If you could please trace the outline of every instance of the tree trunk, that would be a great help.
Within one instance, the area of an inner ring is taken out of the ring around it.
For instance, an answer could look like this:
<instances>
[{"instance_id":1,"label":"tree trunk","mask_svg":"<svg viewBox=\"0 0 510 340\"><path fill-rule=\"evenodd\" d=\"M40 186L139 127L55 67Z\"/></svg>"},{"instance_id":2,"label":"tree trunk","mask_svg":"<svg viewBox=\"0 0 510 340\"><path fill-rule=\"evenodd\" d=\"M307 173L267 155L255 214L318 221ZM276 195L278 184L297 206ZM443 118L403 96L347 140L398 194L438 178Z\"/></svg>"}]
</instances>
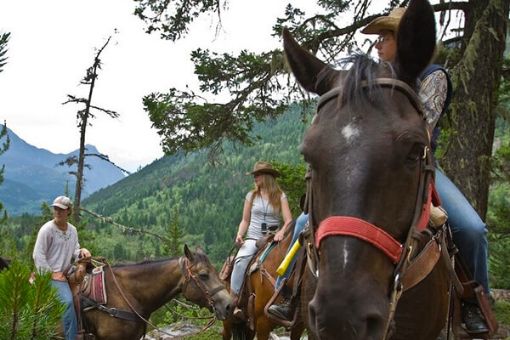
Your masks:
<instances>
[{"instance_id":1,"label":"tree trunk","mask_svg":"<svg viewBox=\"0 0 510 340\"><path fill-rule=\"evenodd\" d=\"M471 202L483 219L487 211L488 192L490 183L490 162L494 136L495 116L495 107L497 102L506 34L506 23L509 12L509 0L470 0L471 10L466 14L465 49L461 59L451 72L454 85L454 94L451 107L452 136L443 164L448 175L457 185Z\"/></svg>"},{"instance_id":2,"label":"tree trunk","mask_svg":"<svg viewBox=\"0 0 510 340\"><path fill-rule=\"evenodd\" d=\"M86 106L82 115L80 130L80 145L76 181L75 199L73 219L75 223L79 223L80 219L81 193L83 188L84 180L85 152L85 144L86 128L88 124L88 119L90 116L90 109L92 101L92 97L95 84L95 81L97 77L97 68L99 64L99 54L102 50L96 56L94 64L92 68L92 77L90 83L88 98L86 102Z\"/></svg>"}]
</instances>

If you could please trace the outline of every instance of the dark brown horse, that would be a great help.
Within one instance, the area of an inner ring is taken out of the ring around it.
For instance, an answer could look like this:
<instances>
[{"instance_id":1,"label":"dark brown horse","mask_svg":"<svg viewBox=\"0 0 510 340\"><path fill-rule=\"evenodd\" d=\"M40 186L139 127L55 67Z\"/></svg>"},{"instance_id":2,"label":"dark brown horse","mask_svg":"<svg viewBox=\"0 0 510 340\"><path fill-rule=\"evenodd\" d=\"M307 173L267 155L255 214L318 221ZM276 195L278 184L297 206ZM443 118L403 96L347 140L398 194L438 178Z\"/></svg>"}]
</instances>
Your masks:
<instances>
[{"instance_id":1,"label":"dark brown horse","mask_svg":"<svg viewBox=\"0 0 510 340\"><path fill-rule=\"evenodd\" d=\"M267 317L264 310L267 304L275 292L275 280L277 276L276 271L285 256L292 237L293 226L291 225L288 232L282 241L274 244L271 250L263 260L260 259L264 252L257 253L254 262L259 264L256 270L252 271L245 280L248 280L243 287L243 312L247 316L246 320L234 320L232 317L224 321L223 338L225 340L231 339L232 335L234 340L252 340L255 336L259 340L265 340L269 339L270 332L279 325ZM299 339L305 327L297 327L291 331L291 339L295 340Z\"/></svg>"},{"instance_id":2,"label":"dark brown horse","mask_svg":"<svg viewBox=\"0 0 510 340\"><path fill-rule=\"evenodd\" d=\"M106 307L123 311L132 316L133 320L128 320L114 317L103 311L95 309L83 313L83 319L85 324L98 339L119 340L134 339L138 340L144 335L147 325L139 316L147 320L153 312L181 293L186 299L203 307L207 307L215 312L217 318L223 321L231 312L231 305L232 301L230 296L207 257L200 249L193 253L185 246L185 256L165 260L144 262L139 264L114 266L109 269L105 267L105 284L108 298ZM114 281L114 275L118 285Z\"/></svg>"},{"instance_id":3,"label":"dark brown horse","mask_svg":"<svg viewBox=\"0 0 510 340\"><path fill-rule=\"evenodd\" d=\"M365 56L350 57L352 65L349 71L336 71L300 47L286 30L284 34L284 46L287 60L296 78L306 90L320 95L317 114L303 140L301 151L310 166L310 188L308 192L308 206L313 233L307 241L310 269L304 269L310 280L305 281L302 298L309 329L319 339L436 339L447 319L449 281L446 261L435 261L431 267L431 272L409 286L410 259L416 259L416 251L422 247L418 230L424 220L433 168L429 148L429 139L419 99L415 93L416 81L420 73L430 61L435 47L435 23L432 9L426 0L412 0L402 20L398 33L398 50L396 64L377 63ZM442 241L430 245L439 249Z\"/></svg>"}]
</instances>

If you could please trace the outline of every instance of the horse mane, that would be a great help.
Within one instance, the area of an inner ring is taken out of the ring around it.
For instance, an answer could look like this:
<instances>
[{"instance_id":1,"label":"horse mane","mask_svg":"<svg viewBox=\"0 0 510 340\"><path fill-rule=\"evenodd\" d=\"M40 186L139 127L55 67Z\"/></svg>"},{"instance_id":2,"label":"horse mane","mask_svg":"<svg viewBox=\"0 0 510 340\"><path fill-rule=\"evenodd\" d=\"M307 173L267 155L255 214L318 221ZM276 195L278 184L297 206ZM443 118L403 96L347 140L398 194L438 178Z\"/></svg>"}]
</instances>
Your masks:
<instances>
[{"instance_id":1,"label":"horse mane","mask_svg":"<svg viewBox=\"0 0 510 340\"><path fill-rule=\"evenodd\" d=\"M170 261L174 260L178 260L178 257L171 257L169 258L164 258L152 260L145 260L141 262L133 263L122 263L116 264L113 266L111 267L120 268L132 266L144 266L152 264L158 264L162 262Z\"/></svg>"},{"instance_id":2,"label":"horse mane","mask_svg":"<svg viewBox=\"0 0 510 340\"><path fill-rule=\"evenodd\" d=\"M341 65L352 64L342 84L343 90L342 96L339 97L341 101L340 105L346 105L352 107L358 107L368 105L382 106L386 97L381 95L382 87L373 83L374 80L381 77L396 78L396 73L390 62L377 62L366 54L360 52L347 57L341 60Z\"/></svg>"}]
</instances>

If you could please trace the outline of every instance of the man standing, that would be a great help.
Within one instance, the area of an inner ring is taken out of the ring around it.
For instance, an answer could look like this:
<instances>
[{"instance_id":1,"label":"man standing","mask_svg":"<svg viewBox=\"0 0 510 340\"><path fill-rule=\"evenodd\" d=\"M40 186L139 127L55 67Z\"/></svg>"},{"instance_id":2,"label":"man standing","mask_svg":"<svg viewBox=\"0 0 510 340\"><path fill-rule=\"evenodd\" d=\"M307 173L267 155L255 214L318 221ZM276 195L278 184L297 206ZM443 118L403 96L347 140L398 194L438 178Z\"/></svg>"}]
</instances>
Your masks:
<instances>
[{"instance_id":1,"label":"man standing","mask_svg":"<svg viewBox=\"0 0 510 340\"><path fill-rule=\"evenodd\" d=\"M77 231L73 225L67 222L72 210L72 202L67 196L58 196L52 203L54 219L44 224L39 230L33 253L33 257L38 273L52 272L52 285L57 289L60 300L65 306L65 311L63 317L64 336L66 340L75 340L77 332L77 321L73 303L73 297L65 274L71 266L73 258L90 257L90 252L84 248L80 248Z\"/></svg>"}]
</instances>

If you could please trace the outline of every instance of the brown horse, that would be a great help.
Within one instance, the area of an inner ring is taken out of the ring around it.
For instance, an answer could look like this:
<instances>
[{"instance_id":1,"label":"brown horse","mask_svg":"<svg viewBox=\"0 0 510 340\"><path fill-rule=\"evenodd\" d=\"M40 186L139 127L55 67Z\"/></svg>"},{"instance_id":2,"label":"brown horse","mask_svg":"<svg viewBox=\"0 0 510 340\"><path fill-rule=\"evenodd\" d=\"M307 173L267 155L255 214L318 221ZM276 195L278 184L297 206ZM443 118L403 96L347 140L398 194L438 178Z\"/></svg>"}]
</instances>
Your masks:
<instances>
[{"instance_id":1,"label":"brown horse","mask_svg":"<svg viewBox=\"0 0 510 340\"><path fill-rule=\"evenodd\" d=\"M420 242L425 237L420 231L427 216L427 206L433 171L428 135L420 101L415 93L416 81L420 73L430 61L435 47L435 24L433 11L427 0L412 0L401 22L398 33L398 50L396 64L377 63L362 54L349 59L353 66L347 71L336 71L299 46L286 30L284 34L284 47L288 63L299 83L307 90L320 96L316 115L303 140L301 151L310 166L310 179L307 204L313 232L306 242L311 270L305 269L307 278L304 284L302 296L304 312L310 333L321 339L436 339L447 319L449 282L447 262L437 259L418 280L410 280L410 271L419 271L419 266L411 266L414 261L424 257L415 256L425 244L437 249L432 253L436 256L444 243L444 233L440 229L436 240L429 238Z\"/></svg>"},{"instance_id":2,"label":"brown horse","mask_svg":"<svg viewBox=\"0 0 510 340\"><path fill-rule=\"evenodd\" d=\"M111 311L121 310L126 315L130 316L132 320L118 318L98 309L92 309L82 314L84 323L97 339L114 340L139 339L144 335L147 325L139 316L147 320L153 312L181 293L186 299L199 305L214 310L216 317L221 320L225 319L231 312L231 305L232 301L230 296L207 257L200 249L193 253L185 245L184 250L186 256L158 261L150 261L138 264L113 266L105 269L105 283L107 295L107 302L106 307Z\"/></svg>"},{"instance_id":3,"label":"brown horse","mask_svg":"<svg viewBox=\"0 0 510 340\"><path fill-rule=\"evenodd\" d=\"M283 240L274 244L271 250L264 260L260 261L263 251L256 254L253 263L258 263L258 268L250 273L243 287L242 293L242 307L247 320L236 320L232 317L223 322L223 339L228 340L233 336L234 340L246 339L247 340L252 339L256 336L258 340L267 340L271 331L279 325L266 316L264 311L267 304L275 292L275 280L277 276L276 271L281 262L284 258L292 237L293 223ZM304 327L296 328L291 331L291 339L299 339Z\"/></svg>"}]
</instances>

